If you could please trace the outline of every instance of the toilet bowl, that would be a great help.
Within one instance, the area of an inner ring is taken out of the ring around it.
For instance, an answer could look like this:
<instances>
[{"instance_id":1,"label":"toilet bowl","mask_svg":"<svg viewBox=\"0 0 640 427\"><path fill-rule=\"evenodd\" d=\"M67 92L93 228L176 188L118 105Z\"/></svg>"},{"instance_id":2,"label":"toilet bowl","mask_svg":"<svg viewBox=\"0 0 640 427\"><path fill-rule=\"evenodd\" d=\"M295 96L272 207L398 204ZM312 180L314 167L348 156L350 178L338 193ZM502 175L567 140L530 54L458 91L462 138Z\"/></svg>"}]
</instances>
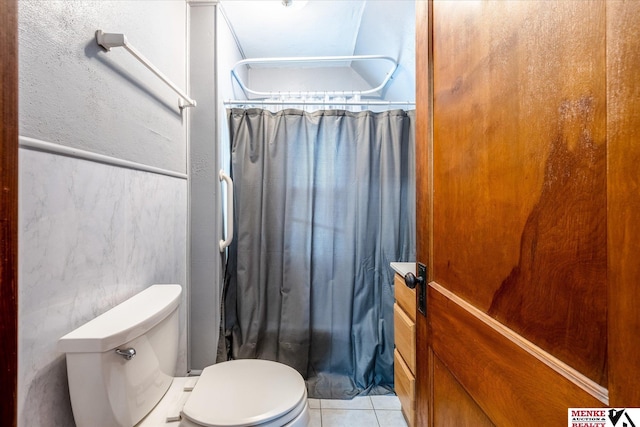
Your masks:
<instances>
[{"instance_id":1,"label":"toilet bowl","mask_svg":"<svg viewBox=\"0 0 640 427\"><path fill-rule=\"evenodd\" d=\"M199 377L175 378L166 394L156 406L136 427L151 427L166 426L187 427L220 426L300 427L309 425L309 411L305 386L298 373L286 365L262 360L237 360L221 363L205 368Z\"/></svg>"},{"instance_id":2,"label":"toilet bowl","mask_svg":"<svg viewBox=\"0 0 640 427\"><path fill-rule=\"evenodd\" d=\"M154 285L61 338L58 343L60 351L66 353L69 388L74 418L78 427L110 427L119 426L154 427L163 426L186 427L234 427L249 426L272 427L306 427L310 420L305 381L296 370L283 364L271 361L247 359L225 362L206 367L198 377L174 378L173 374L178 355L178 309L181 292L180 285Z\"/></svg>"}]
</instances>

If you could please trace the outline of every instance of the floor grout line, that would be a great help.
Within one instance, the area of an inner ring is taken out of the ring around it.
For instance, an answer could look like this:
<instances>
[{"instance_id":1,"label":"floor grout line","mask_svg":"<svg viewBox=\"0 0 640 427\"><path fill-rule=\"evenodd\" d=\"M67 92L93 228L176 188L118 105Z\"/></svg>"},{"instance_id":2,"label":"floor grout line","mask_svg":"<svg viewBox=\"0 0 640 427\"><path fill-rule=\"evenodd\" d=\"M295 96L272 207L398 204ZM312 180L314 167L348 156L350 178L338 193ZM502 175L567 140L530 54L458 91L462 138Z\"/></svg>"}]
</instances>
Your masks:
<instances>
[{"instance_id":1,"label":"floor grout line","mask_svg":"<svg viewBox=\"0 0 640 427\"><path fill-rule=\"evenodd\" d=\"M380 420L378 416L377 410L374 409L374 413L378 427L380 427Z\"/></svg>"},{"instance_id":2,"label":"floor grout line","mask_svg":"<svg viewBox=\"0 0 640 427\"><path fill-rule=\"evenodd\" d=\"M371 419L371 426L382 427L382 420L387 419L388 413L400 413L404 422L402 425L406 426L406 421L402 413L401 408L385 407L379 401L377 404L384 407L375 408L374 403L374 399L370 396L361 396L363 397L367 397L370 405L370 407L361 408L339 407L332 407L333 405L327 401L323 403L323 399L313 399L317 401L317 407L312 409L319 410L319 423L316 421L315 427L322 427L331 425L329 420L334 418L336 414L332 411L347 411L353 413L352 411L373 411L373 416L375 419L375 425Z\"/></svg>"}]
</instances>

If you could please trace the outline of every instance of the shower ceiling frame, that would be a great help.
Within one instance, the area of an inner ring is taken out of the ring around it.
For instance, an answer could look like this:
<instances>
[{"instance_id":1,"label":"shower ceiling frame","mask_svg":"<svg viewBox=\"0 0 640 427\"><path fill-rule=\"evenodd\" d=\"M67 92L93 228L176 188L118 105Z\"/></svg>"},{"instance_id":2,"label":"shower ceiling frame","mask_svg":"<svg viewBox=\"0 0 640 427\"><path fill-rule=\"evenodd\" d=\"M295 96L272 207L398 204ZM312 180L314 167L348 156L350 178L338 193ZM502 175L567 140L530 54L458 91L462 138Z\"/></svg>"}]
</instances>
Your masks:
<instances>
[{"instance_id":1,"label":"shower ceiling frame","mask_svg":"<svg viewBox=\"0 0 640 427\"><path fill-rule=\"evenodd\" d=\"M281 97L285 95L290 97L295 96L302 97L306 96L311 97L316 96L357 96L373 94L383 89L389 82L398 67L398 63L394 58L383 55L355 55L351 56L332 56L310 57L285 57L263 58L255 58L238 61L231 69L231 75L237 82L245 94L251 94L259 97L272 98ZM344 62L351 62L354 61L385 61L391 63L390 67L381 83L377 86L367 90L347 91L259 91L251 89L244 83L236 71L236 68L240 66L248 66L254 64L271 64L275 65L303 63Z\"/></svg>"}]
</instances>

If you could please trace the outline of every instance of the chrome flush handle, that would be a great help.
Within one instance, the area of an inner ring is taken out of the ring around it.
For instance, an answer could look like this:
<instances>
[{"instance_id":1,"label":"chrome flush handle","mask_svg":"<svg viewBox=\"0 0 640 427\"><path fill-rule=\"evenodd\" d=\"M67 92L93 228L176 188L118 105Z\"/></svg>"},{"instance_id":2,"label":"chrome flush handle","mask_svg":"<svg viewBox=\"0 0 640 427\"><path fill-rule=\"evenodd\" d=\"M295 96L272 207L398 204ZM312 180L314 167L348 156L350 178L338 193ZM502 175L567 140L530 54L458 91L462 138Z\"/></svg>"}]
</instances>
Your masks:
<instances>
[{"instance_id":1,"label":"chrome flush handle","mask_svg":"<svg viewBox=\"0 0 640 427\"><path fill-rule=\"evenodd\" d=\"M125 349L117 349L115 350L116 354L120 355L121 356L127 360L131 360L136 354L136 350L133 348L127 348Z\"/></svg>"}]
</instances>

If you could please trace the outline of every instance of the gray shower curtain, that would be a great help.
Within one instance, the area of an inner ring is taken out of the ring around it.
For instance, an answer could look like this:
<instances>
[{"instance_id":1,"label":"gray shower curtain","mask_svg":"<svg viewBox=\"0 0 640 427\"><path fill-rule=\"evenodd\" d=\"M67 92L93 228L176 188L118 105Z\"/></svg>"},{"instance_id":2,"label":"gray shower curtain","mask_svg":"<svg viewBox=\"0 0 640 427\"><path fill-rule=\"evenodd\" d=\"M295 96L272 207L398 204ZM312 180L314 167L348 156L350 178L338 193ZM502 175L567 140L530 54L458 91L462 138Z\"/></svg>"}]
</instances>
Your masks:
<instances>
[{"instance_id":1,"label":"gray shower curtain","mask_svg":"<svg viewBox=\"0 0 640 427\"><path fill-rule=\"evenodd\" d=\"M387 393L393 387L393 274L388 263L395 261L413 261L415 257L415 185L413 113L397 110L378 113L335 110L310 113L291 109L273 113L260 109L230 109L229 116L232 162L231 168L235 191L235 236L229 251L225 297L225 326L231 358L259 358L279 361L295 368L306 378L310 397L319 398L349 398L359 394Z\"/></svg>"}]
</instances>

